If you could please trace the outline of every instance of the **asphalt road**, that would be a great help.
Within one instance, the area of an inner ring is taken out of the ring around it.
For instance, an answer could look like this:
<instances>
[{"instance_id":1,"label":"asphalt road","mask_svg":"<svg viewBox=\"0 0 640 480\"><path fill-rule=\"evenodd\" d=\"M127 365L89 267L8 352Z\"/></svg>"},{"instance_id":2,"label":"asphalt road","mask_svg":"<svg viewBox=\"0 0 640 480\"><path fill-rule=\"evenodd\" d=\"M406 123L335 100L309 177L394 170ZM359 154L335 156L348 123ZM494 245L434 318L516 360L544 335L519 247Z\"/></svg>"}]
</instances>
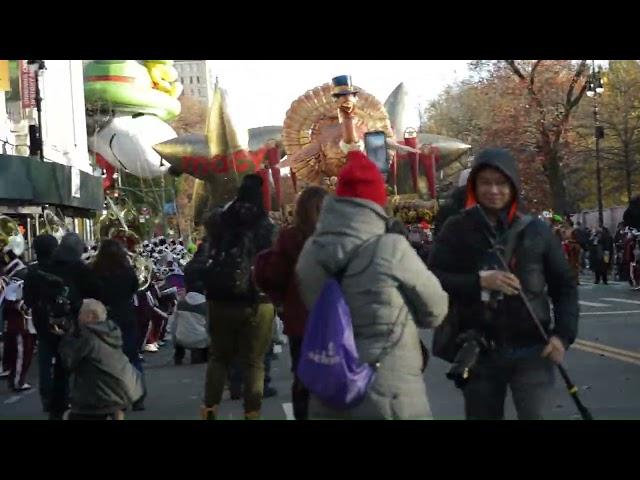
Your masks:
<instances>
[{"instance_id":1,"label":"asphalt road","mask_svg":"<svg viewBox=\"0 0 640 480\"><path fill-rule=\"evenodd\" d=\"M565 364L575 384L579 387L580 397L596 419L640 419L640 292L630 291L628 285L613 281L609 286L591 284L592 279L585 277L580 288L581 313L578 341L567 353ZM127 419L134 420L172 419L181 420L198 419L204 384L205 364L173 366L171 345L167 344L157 353L145 353L145 366L149 393L145 412L127 412ZM449 364L432 357L425 376L434 419L463 419L463 404L461 394L445 376ZM9 391L5 383L0 384L0 419L47 419L42 411L37 390L37 367L35 360L27 380L36 388L20 394ZM273 385L279 392L276 397L265 399L263 407L263 418L271 420L293 420L289 393L291 380L288 346L285 345L272 365ZM551 419L579 419L577 412L558 375L552 401L546 416ZM220 411L220 419L243 419L242 401L230 401L227 390ZM507 398L506 419L516 419L511 399ZM423 332L425 343L430 346L431 332Z\"/></svg>"}]
</instances>

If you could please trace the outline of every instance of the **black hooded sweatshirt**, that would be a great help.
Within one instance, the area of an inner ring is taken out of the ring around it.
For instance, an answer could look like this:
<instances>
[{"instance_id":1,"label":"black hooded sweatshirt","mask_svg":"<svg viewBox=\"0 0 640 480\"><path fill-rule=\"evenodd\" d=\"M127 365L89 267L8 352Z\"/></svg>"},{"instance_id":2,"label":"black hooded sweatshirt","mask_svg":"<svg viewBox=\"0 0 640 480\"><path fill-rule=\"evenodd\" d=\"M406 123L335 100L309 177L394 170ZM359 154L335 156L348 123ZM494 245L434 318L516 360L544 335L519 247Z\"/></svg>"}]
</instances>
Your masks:
<instances>
[{"instance_id":1,"label":"black hooded sweatshirt","mask_svg":"<svg viewBox=\"0 0 640 480\"><path fill-rule=\"evenodd\" d=\"M483 168L492 167L504 173L511 181L518 197L520 181L515 159L504 149L486 149L477 156L467 184L467 209L449 218L442 227L429 257L429 267L440 280L451 299L453 311L457 312L462 330L477 329L499 345L517 348L543 344L544 340L519 296L504 296L495 309L490 309L482 302L479 271L484 268L492 246L486 235L490 235L496 240L495 231L504 234L524 219L515 202L502 213L494 230L490 228L475 199L474 185L477 174ZM525 294L529 300L537 317L548 332L561 338L566 347L576 339L579 310L576 284L572 277L560 243L546 223L536 218L530 220L519 235L510 265L513 272L519 279ZM555 319L551 319L549 299L553 302Z\"/></svg>"},{"instance_id":2,"label":"black hooded sweatshirt","mask_svg":"<svg viewBox=\"0 0 640 480\"><path fill-rule=\"evenodd\" d=\"M64 245L60 245L53 254L50 262L44 270L57 276L63 279L65 283L69 288L69 298L71 302L72 310L77 317L84 298L102 299L101 285L97 276L80 258L80 253L69 247Z\"/></svg>"},{"instance_id":3,"label":"black hooded sweatshirt","mask_svg":"<svg viewBox=\"0 0 640 480\"><path fill-rule=\"evenodd\" d=\"M24 285L24 300L26 305L32 309L33 321L35 328L40 335L48 331L48 319L44 307L42 303L47 295L46 292L47 285L40 274L40 270L47 271L51 262L51 258L58 244L57 240L53 236L47 235L39 235L34 240L34 248L37 258L37 262L32 262L29 266Z\"/></svg>"}]
</instances>

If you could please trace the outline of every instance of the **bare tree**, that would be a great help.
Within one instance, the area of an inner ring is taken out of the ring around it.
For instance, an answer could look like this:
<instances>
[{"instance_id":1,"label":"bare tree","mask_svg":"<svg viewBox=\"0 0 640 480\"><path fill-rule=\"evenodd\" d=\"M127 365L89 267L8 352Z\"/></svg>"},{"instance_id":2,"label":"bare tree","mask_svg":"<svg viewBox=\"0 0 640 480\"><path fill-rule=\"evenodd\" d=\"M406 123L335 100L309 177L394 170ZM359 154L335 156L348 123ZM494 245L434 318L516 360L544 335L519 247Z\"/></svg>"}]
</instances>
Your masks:
<instances>
[{"instance_id":1,"label":"bare tree","mask_svg":"<svg viewBox=\"0 0 640 480\"><path fill-rule=\"evenodd\" d=\"M569 82L563 101L550 105L545 97L537 87L537 72L544 61L540 60L521 62L517 63L513 60L504 60L526 91L533 104L533 111L537 113L537 120L535 124L537 132L537 143L536 148L542 159L543 171L548 180L554 209L558 212L569 213L569 209L565 176L562 166L563 159L561 144L573 111L579 104L587 89L586 74L586 60L580 60Z\"/></svg>"}]
</instances>

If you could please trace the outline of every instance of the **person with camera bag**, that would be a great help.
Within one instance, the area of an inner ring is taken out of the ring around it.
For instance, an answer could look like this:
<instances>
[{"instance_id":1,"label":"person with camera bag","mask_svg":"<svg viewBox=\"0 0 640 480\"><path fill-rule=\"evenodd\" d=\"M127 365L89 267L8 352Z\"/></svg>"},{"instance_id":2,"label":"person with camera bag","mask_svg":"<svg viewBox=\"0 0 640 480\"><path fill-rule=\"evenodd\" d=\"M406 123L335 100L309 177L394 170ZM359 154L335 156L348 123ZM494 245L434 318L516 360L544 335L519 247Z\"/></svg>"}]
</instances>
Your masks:
<instances>
[{"instance_id":1,"label":"person with camera bag","mask_svg":"<svg viewBox=\"0 0 640 480\"><path fill-rule=\"evenodd\" d=\"M58 334L63 334L77 324L78 315L84 298L101 298L101 290L99 280L89 267L81 260L84 250L84 243L77 233L70 232L65 234L51 257L51 261L44 268L46 284L42 292L48 292L46 298L52 301L46 303L50 313L49 317L52 329ZM63 382L52 384L51 401L49 407L49 420L60 420L68 407L68 402L66 398L68 386ZM53 321L59 314L58 310L66 304L68 312L63 322ZM63 288L60 294L50 295L50 293L57 292L61 280Z\"/></svg>"},{"instance_id":2,"label":"person with camera bag","mask_svg":"<svg viewBox=\"0 0 640 480\"><path fill-rule=\"evenodd\" d=\"M485 149L477 156L468 179L466 209L447 220L437 238L429 259L429 265L451 297L451 314L442 325L441 332L448 332L437 342L439 331L434 335L434 354L454 363L448 375L464 393L466 419L503 419L507 387L510 387L519 419L542 419L554 382L554 365L562 362L566 350L576 339L579 313L577 287L559 241L543 221L519 212L518 198L520 181L515 158L505 149ZM531 314L535 314L550 339L546 343ZM530 301L531 313L521 297L520 292ZM553 303L554 318L552 322L549 298ZM505 271L501 256L511 271Z\"/></svg>"},{"instance_id":3,"label":"person with camera bag","mask_svg":"<svg viewBox=\"0 0 640 480\"><path fill-rule=\"evenodd\" d=\"M39 390L43 411L49 413L54 388L64 390L63 405L67 396L68 384L68 378L58 354L58 346L61 336L55 333L50 322L51 310L47 300L55 297L55 285L51 285L50 279L45 272L49 267L53 253L58 245L57 239L49 234L42 234L35 237L33 245L37 260L29 265L24 287L24 297L25 303L32 311L34 325L37 333L38 351ZM65 286L62 280L58 279L57 285Z\"/></svg>"}]
</instances>

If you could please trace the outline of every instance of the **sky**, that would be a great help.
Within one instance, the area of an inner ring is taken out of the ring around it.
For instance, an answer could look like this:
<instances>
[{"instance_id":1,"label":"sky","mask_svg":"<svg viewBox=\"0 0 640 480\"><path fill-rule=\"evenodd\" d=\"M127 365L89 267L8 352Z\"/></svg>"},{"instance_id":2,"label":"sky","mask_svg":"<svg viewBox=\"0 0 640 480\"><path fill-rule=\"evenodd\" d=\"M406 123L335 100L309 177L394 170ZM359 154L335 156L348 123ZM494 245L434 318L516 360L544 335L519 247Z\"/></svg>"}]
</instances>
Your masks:
<instances>
[{"instance_id":1,"label":"sky","mask_svg":"<svg viewBox=\"0 0 640 480\"><path fill-rule=\"evenodd\" d=\"M209 67L227 93L231 117L238 127L249 128L272 125L282 125L287 111L293 101L308 90L328 82L335 76L346 74L351 75L353 84L372 94L383 103L397 85L403 81L408 90L408 117L415 122L415 127L419 126L418 107L425 108L429 100L436 98L446 85L466 77L468 60L210 60Z\"/></svg>"}]
</instances>

